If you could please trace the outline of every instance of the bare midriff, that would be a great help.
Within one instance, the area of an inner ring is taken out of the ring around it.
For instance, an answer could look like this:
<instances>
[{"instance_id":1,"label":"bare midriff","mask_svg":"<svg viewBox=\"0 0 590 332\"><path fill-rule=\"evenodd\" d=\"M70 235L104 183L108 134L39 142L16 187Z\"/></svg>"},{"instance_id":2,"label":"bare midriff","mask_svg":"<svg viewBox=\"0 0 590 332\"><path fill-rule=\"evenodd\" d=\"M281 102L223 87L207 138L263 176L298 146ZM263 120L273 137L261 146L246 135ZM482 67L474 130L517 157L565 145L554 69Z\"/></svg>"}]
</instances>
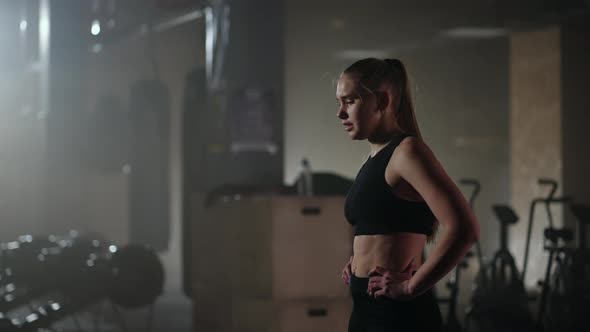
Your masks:
<instances>
[{"instance_id":1,"label":"bare midriff","mask_svg":"<svg viewBox=\"0 0 590 332\"><path fill-rule=\"evenodd\" d=\"M353 248L353 259L351 265L352 274L358 277L367 277L370 271L377 266L383 267L395 271L404 271L412 262L418 267L422 264L421 255L427 239L426 235L414 233L400 232L399 233L372 235L358 235L354 237Z\"/></svg>"}]
</instances>

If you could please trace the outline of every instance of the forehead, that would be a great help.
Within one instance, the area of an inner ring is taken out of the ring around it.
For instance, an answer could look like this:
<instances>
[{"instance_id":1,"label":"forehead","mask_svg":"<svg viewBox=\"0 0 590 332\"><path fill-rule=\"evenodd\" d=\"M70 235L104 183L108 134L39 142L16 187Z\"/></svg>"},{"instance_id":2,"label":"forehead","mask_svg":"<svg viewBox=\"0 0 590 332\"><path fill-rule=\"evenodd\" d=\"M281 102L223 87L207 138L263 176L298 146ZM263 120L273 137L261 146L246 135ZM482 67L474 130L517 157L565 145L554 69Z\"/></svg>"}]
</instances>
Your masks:
<instances>
[{"instance_id":1,"label":"forehead","mask_svg":"<svg viewBox=\"0 0 590 332\"><path fill-rule=\"evenodd\" d=\"M339 78L337 83L336 92L336 96L337 98L353 94L358 94L358 82L350 76L345 74L342 74Z\"/></svg>"}]
</instances>

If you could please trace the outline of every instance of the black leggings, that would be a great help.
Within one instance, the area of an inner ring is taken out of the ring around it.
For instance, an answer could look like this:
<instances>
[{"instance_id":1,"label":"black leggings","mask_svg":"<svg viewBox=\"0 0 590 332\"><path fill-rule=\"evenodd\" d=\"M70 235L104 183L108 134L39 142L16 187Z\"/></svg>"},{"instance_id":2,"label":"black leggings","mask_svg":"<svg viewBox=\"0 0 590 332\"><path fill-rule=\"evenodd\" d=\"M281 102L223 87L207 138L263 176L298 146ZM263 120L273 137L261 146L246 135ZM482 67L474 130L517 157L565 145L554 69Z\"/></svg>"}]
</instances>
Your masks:
<instances>
[{"instance_id":1,"label":"black leggings","mask_svg":"<svg viewBox=\"0 0 590 332\"><path fill-rule=\"evenodd\" d=\"M381 298L375 299L367 293L368 282L369 278L359 278L351 275L350 285L353 301L353 310L350 318L348 332L378 332L401 331L420 331L437 332L442 330L442 319L438 304L432 291L428 291L421 295L409 301L401 302L386 298Z\"/></svg>"}]
</instances>

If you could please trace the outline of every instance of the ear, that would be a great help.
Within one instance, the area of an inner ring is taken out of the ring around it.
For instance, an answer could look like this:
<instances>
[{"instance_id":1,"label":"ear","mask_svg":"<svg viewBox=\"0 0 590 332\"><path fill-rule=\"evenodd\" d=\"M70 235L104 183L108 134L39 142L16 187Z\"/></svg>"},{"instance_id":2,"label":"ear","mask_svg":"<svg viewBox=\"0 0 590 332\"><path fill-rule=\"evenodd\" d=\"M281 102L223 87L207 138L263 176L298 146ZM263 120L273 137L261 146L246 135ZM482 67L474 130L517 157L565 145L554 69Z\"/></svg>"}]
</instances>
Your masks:
<instances>
[{"instance_id":1,"label":"ear","mask_svg":"<svg viewBox=\"0 0 590 332\"><path fill-rule=\"evenodd\" d=\"M392 97L387 91L381 90L377 91L376 95L377 99L377 109L381 111L385 111L385 110L391 101L391 97Z\"/></svg>"}]
</instances>

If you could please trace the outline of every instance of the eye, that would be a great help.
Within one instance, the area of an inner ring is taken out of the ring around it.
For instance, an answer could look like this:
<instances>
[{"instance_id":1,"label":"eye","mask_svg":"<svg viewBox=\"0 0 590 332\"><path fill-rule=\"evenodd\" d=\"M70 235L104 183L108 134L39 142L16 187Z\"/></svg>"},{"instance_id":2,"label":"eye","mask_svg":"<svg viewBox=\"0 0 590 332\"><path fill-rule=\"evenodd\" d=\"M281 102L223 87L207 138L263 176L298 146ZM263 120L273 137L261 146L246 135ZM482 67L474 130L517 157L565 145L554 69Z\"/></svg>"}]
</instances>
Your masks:
<instances>
[{"instance_id":1,"label":"eye","mask_svg":"<svg viewBox=\"0 0 590 332\"><path fill-rule=\"evenodd\" d=\"M351 105L355 104L356 100L356 98L352 97L348 97L350 98L345 98L341 100L337 100L337 105L338 107L342 107L343 103L345 105Z\"/></svg>"},{"instance_id":2,"label":"eye","mask_svg":"<svg viewBox=\"0 0 590 332\"><path fill-rule=\"evenodd\" d=\"M342 100L343 103L347 105L351 105L355 103L355 98L346 98ZM339 104L340 106L340 101Z\"/></svg>"}]
</instances>

